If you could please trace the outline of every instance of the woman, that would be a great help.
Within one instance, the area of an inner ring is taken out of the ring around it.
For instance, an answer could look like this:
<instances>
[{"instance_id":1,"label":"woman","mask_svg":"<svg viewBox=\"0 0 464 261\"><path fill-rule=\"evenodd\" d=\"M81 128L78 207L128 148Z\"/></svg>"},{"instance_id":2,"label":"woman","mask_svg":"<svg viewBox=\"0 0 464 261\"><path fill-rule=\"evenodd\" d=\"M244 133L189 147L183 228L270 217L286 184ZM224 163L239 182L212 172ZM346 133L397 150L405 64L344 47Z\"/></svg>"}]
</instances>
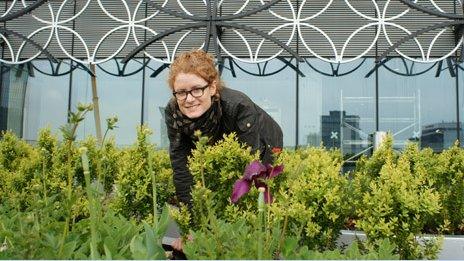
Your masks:
<instances>
[{"instance_id":1,"label":"woman","mask_svg":"<svg viewBox=\"0 0 464 261\"><path fill-rule=\"evenodd\" d=\"M271 163L273 149L281 150L283 143L283 138L281 128L266 112L254 103L244 93L231 89L225 88L220 78L219 73L215 66L213 57L201 50L182 53L177 57L171 65L168 82L174 96L169 102L165 110L165 117L170 145L170 158L173 170L174 182L177 197L179 201L191 207L191 187L194 182L187 165L187 157L191 154L196 138L193 133L199 129L202 134L210 137L212 142L216 142L225 134L233 132L237 134L238 140L251 146L253 151L259 150L261 160L266 163Z\"/></svg>"}]
</instances>

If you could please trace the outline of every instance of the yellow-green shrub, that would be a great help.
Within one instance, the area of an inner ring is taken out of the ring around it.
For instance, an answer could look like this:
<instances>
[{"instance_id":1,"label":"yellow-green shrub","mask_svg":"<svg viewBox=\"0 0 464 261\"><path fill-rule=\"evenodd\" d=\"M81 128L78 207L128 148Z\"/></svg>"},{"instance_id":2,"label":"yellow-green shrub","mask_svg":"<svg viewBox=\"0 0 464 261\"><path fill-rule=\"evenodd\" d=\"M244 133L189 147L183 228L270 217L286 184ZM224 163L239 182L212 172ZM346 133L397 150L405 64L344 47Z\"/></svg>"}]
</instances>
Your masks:
<instances>
[{"instance_id":1,"label":"yellow-green shrub","mask_svg":"<svg viewBox=\"0 0 464 261\"><path fill-rule=\"evenodd\" d=\"M464 151L457 143L452 147L445 150L441 153L428 158L428 160L433 163L427 165L426 168L429 172L429 177L433 186L439 193L442 200L441 202L443 207L441 211L431 224L431 228L435 227L435 229L440 228L443 232L450 233L455 233L462 234L464 231Z\"/></svg>"},{"instance_id":2,"label":"yellow-green shrub","mask_svg":"<svg viewBox=\"0 0 464 261\"><path fill-rule=\"evenodd\" d=\"M356 212L357 216L356 227L364 231L371 242L383 238L388 238L398 246L397 251L403 259L435 258L437 248L433 251L429 251L434 244L429 241L424 247L416 240L416 236L420 234L424 227L431 218L441 210L440 195L431 186L427 170L420 166L423 162L417 150L412 147L406 148L406 152L398 157L394 155L391 141L383 145L379 151L374 153L373 157L362 162L358 167L353 182L358 201L356 205Z\"/></svg>"},{"instance_id":3,"label":"yellow-green shrub","mask_svg":"<svg viewBox=\"0 0 464 261\"><path fill-rule=\"evenodd\" d=\"M322 148L307 148L295 152L285 151L280 155L278 162L282 162L285 166L283 175L285 179L279 185L278 189L279 193L274 204L272 204L272 209L278 219L283 220L287 218L289 231L291 235L301 236L302 243L312 249L329 249L335 247L335 242L348 217L350 207L350 195L347 178L341 174L341 155L339 151L328 151Z\"/></svg>"},{"instance_id":4,"label":"yellow-green shrub","mask_svg":"<svg viewBox=\"0 0 464 261\"><path fill-rule=\"evenodd\" d=\"M255 197L251 195L243 197L237 205L230 204L230 198L235 181L242 177L245 167L252 161L258 158L258 153L252 154L250 149L247 145L239 143L235 133L224 135L223 139L212 146L207 146L207 137L200 138L196 148L189 159L189 168L194 180L195 185L192 189L192 194L194 206L200 208L194 213L194 218L199 218L206 213L202 213L201 206L205 201L205 195L211 195L214 205L214 209L218 210L216 214L218 218L222 218L228 220L233 220L235 216L247 215L245 210L255 207ZM251 194L256 193L255 189L251 189Z\"/></svg>"},{"instance_id":5,"label":"yellow-green shrub","mask_svg":"<svg viewBox=\"0 0 464 261\"><path fill-rule=\"evenodd\" d=\"M171 200L174 196L174 188L172 180L172 171L170 165L169 157L166 151L155 151L155 147L148 141L152 131L145 126L137 127L137 142L132 146L121 151L118 160L119 164L118 171L115 175L115 197L111 207L126 217L133 217L139 220L144 219L149 219L153 212L153 206L152 179L148 162L149 156L152 163L153 171L156 179L157 191L157 201L159 207L164 206L165 202Z\"/></svg>"}]
</instances>

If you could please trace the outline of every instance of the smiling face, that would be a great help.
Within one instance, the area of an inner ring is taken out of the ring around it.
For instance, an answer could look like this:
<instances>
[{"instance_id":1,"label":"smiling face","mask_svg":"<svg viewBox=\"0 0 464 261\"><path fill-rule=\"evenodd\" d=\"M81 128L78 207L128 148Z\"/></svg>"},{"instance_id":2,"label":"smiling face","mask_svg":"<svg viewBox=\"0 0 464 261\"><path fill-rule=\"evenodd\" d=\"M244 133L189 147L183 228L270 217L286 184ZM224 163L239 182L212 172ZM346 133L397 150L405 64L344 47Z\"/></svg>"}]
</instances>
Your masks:
<instances>
[{"instance_id":1,"label":"smiling face","mask_svg":"<svg viewBox=\"0 0 464 261\"><path fill-rule=\"evenodd\" d=\"M204 79L192 73L178 73L175 79L173 86L173 92L189 91L207 86L204 90L203 94L199 97L194 97L191 93L187 93L186 99L181 100L177 99L177 101L180 111L186 116L191 119L197 118L204 114L211 106L212 102L211 99L216 93L216 84L217 83L213 82L208 85L208 82Z\"/></svg>"}]
</instances>

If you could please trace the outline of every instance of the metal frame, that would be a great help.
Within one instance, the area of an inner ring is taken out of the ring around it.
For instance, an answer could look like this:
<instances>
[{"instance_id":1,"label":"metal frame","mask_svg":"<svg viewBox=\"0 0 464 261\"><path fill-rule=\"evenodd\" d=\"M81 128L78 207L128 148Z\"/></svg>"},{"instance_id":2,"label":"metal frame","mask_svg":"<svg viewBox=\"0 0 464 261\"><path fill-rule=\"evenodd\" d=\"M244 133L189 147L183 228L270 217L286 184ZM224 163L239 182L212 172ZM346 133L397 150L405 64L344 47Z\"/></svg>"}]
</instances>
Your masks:
<instances>
[{"instance_id":1,"label":"metal frame","mask_svg":"<svg viewBox=\"0 0 464 261\"><path fill-rule=\"evenodd\" d=\"M48 51L34 41L28 38L20 33L8 29L4 26L0 26L0 34L6 37L9 35L13 35L22 39L26 42L32 45L44 54L52 62L56 63L59 61L53 57ZM5 23L30 13L38 8L49 0L38 0L32 4L17 11L13 13L5 15L2 17L0 17L0 23Z\"/></svg>"},{"instance_id":2,"label":"metal frame","mask_svg":"<svg viewBox=\"0 0 464 261\"><path fill-rule=\"evenodd\" d=\"M419 36L437 29L441 29L445 28L452 27L455 33L455 40L462 39L464 30L464 15L453 14L441 12L427 8L415 3L411 0L397 0L409 7L418 11L440 18L444 18L451 19L451 21L447 21L434 24L419 30L399 40L380 55L376 60L379 64L386 62L387 55L401 46L402 44ZM463 14L464 12L464 5L462 5ZM462 61L462 52L460 60Z\"/></svg>"},{"instance_id":3,"label":"metal frame","mask_svg":"<svg viewBox=\"0 0 464 261\"><path fill-rule=\"evenodd\" d=\"M218 12L218 1L216 0L211 2L208 0L206 2L207 12L207 16L188 15L168 9L149 0L142 0L147 4L162 12L176 17L194 21L194 23L178 26L167 30L160 34L155 36L141 44L126 56L121 62L126 63L132 58L147 47L169 35L186 30L193 30L201 28L206 28L205 39L205 43L202 49L208 52L210 47L211 37L213 40L214 51L219 65L223 66L223 59L217 41L220 37L223 28L241 29L255 34L260 36L264 39L268 40L285 50L299 61L303 60L298 54L285 44L271 35L249 26L232 22L232 20L249 16L268 9L282 0L273 0L266 4L255 8L252 10L240 14L221 16Z\"/></svg>"},{"instance_id":4,"label":"metal frame","mask_svg":"<svg viewBox=\"0 0 464 261\"><path fill-rule=\"evenodd\" d=\"M220 71L224 70L226 63L225 58L232 59L229 63L229 71L237 67L236 56L225 55L221 52L220 39L224 29L243 30L251 33L275 44L279 51L275 58L285 63L286 59L281 54L284 49L288 53L287 57L295 58L300 62L305 62L315 71L324 75L336 77L348 74L356 70L340 73L340 65L354 60L361 59L365 60L365 56L357 56L353 58L343 57L344 50L336 51L334 59L327 59L310 49L301 33L302 28L306 26L312 26L317 30L321 30L309 23L321 14L332 4L333 0L328 0L328 4L316 15L309 17L303 17L301 12L309 4L307 0L297 1L298 11L287 21L292 21L294 29L298 31L297 47L301 41L303 48L310 52L313 56L329 63L332 68L331 72L325 72L317 68L301 57L299 53L272 35L274 30L268 33L257 29L251 26L238 23L237 19L244 18L268 10L272 15L279 17L270 8L286 0L272 0L268 2L260 1L261 5L255 7L247 11L238 11L232 15L222 15L220 10L221 0L203 0L206 9L204 15L194 15L190 13L182 6L183 12L167 8L166 3L170 0L165 0L163 4L159 4L151 0L139 0L134 14L131 14L124 0L124 6L127 10L130 20L119 20L118 22L127 24L120 27L134 30L139 27L145 30L143 44L136 39L138 46L123 58L122 63L126 64L131 59L154 43L163 41L166 36L187 30L191 31L206 27L202 49L206 51L212 51L217 58ZM449 19L450 21L440 22L414 32L394 43L377 58L377 65L365 76L368 77L381 66L388 67L384 66L390 59L387 55L394 50L405 59L420 62L429 62L436 63L438 69L436 75L440 76L442 66L445 59L450 73L454 77L454 70L450 62L452 58L448 54L444 57L429 60L428 56L418 60L412 57L405 56L397 50L402 44L423 34L441 28L453 28L456 36L456 44L462 42L464 27L464 16L460 14L445 13L431 0L437 10L426 8L410 0L394 0L402 3L409 8L398 17L406 14L409 9L417 10L435 17ZM349 43L351 38L364 28L375 25L377 32L373 43L376 43L382 27L386 35L385 25L392 24L394 19L386 16L387 4L382 13L377 3L373 0L376 12L374 17L361 13L350 4L350 0L343 0L353 12L367 20L368 24L355 30L346 41L343 48ZM159 12L193 22L171 28L152 37L147 40L147 21L154 18ZM43 47L30 39L34 33L26 37L21 33L10 30L3 26L0 30L0 35L5 36L12 35L19 38L32 45L56 66L49 75L60 76L66 73L58 73L61 61L56 60L46 49L49 42ZM99 41L92 55L83 60L77 58L71 53L70 60L72 58L70 74L75 68L80 68L93 75L86 65L102 63L118 57L116 53L100 61L96 61L96 53L104 39L116 30L111 30ZM0 22L6 22L31 13L48 2L47 0L37 0L28 6L24 6L21 10L10 13L11 8L0 18ZM52 21L40 21L50 24L50 29L57 32L55 36L59 38L57 31L59 28L75 31L67 28L59 18L66 1L63 1ZM120 66L118 61L116 72L111 72L100 66L99 67L109 74L122 77L131 75L136 72L127 73L125 64ZM136 20L135 15L143 3L145 7L145 19ZM66 21L75 21L88 6L90 0L87 0L82 10ZM96 0L104 13L112 19L117 20L104 6L100 0ZM152 78L169 66L163 65L153 71ZM267 58L248 62L258 64L263 63L262 68L266 67ZM259 72L262 65L258 65L258 72L246 72L252 75L265 76L269 74ZM15 61L14 58L12 62L3 61L7 64L17 64L29 62L29 59ZM305 76L298 68L291 63L286 64L295 71L301 76ZM147 17L147 6L155 8L156 12ZM413 76L420 74L407 72L399 75ZM73 42L76 35L82 40L85 46L85 40L78 34L73 34ZM334 43L327 34L323 36L332 44ZM171 56L163 64L172 62ZM373 44L362 53L364 54L371 48ZM456 64L462 62L462 56ZM69 56L68 52L63 49L64 53ZM14 0L13 4L21 2ZM247 0L242 8L248 4ZM141 26L141 21L146 26ZM154 59L151 55L147 57ZM38 57L37 53L34 57Z\"/></svg>"}]
</instances>

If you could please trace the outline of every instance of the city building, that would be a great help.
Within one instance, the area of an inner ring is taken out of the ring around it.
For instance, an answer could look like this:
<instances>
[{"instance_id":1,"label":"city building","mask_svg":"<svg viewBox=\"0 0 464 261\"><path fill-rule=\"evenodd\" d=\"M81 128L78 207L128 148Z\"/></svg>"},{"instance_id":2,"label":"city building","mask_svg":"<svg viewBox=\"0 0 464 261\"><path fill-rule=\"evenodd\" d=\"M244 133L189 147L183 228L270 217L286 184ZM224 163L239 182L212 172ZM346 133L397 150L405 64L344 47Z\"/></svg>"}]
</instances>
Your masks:
<instances>
[{"instance_id":1,"label":"city building","mask_svg":"<svg viewBox=\"0 0 464 261\"><path fill-rule=\"evenodd\" d=\"M347 115L345 110L344 112L337 111L330 111L328 115L321 115L321 127L322 139L323 145L327 148L342 148L345 153L355 154L361 151L363 147L363 141L359 135L360 129L359 123L360 117L356 115ZM341 144L343 144L343 149L341 145Z\"/></svg>"},{"instance_id":2,"label":"city building","mask_svg":"<svg viewBox=\"0 0 464 261\"><path fill-rule=\"evenodd\" d=\"M456 122L443 122L441 123L436 123L424 126L423 126L421 135L420 140L421 148L425 148L427 147L432 148L435 152L439 152L454 145L456 138L456 133L458 126Z\"/></svg>"}]
</instances>

